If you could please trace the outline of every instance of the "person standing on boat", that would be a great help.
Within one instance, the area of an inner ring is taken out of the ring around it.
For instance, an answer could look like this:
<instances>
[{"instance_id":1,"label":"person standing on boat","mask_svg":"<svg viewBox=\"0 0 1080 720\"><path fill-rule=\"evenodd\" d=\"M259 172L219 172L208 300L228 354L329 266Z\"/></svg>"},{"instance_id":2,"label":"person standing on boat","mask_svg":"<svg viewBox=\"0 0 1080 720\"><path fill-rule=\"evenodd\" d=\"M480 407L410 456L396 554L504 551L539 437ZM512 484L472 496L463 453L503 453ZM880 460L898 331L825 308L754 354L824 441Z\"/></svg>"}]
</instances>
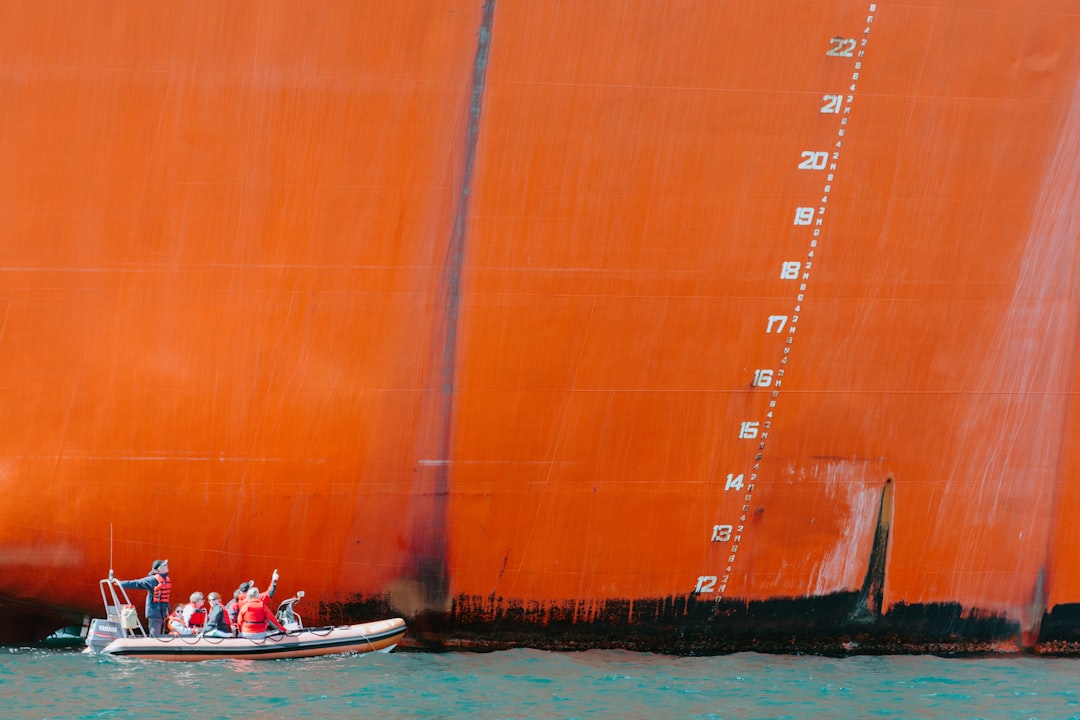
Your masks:
<instances>
[{"instance_id":1,"label":"person standing on boat","mask_svg":"<svg viewBox=\"0 0 1080 720\"><path fill-rule=\"evenodd\" d=\"M268 611L257 587L253 587L248 590L246 599L240 608L237 620L240 637L255 639L265 638L268 623L274 626L282 633L286 632L285 628L277 621L272 612Z\"/></svg>"},{"instance_id":2,"label":"person standing on boat","mask_svg":"<svg viewBox=\"0 0 1080 720\"><path fill-rule=\"evenodd\" d=\"M220 594L216 592L211 592L208 596L210 607L202 634L203 636L216 637L231 637L232 633L227 612L221 602Z\"/></svg>"},{"instance_id":3,"label":"person standing on boat","mask_svg":"<svg viewBox=\"0 0 1080 720\"><path fill-rule=\"evenodd\" d=\"M154 560L150 573L144 578L119 582L122 588L129 589L138 589L147 591L145 611L148 627L151 636L160 636L168 634L166 620L170 612L171 581L169 574L168 559Z\"/></svg>"}]
</instances>

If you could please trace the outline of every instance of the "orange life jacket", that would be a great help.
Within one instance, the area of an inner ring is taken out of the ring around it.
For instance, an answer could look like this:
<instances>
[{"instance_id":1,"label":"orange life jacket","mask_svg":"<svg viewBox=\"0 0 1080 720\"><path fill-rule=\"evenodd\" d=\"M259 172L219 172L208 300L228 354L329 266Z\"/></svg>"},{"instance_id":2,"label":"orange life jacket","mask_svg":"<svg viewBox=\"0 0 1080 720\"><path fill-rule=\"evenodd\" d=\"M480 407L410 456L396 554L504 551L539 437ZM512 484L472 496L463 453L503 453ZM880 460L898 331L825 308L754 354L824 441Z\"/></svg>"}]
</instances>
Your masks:
<instances>
[{"instance_id":1,"label":"orange life jacket","mask_svg":"<svg viewBox=\"0 0 1080 720\"><path fill-rule=\"evenodd\" d=\"M186 628L186 625L181 614L174 611L167 617L167 630L170 635L180 635L181 631L180 628Z\"/></svg>"},{"instance_id":2,"label":"orange life jacket","mask_svg":"<svg viewBox=\"0 0 1080 720\"><path fill-rule=\"evenodd\" d=\"M241 606L238 615L237 621L240 633L254 633L265 632L267 624L265 607L262 599L250 599Z\"/></svg>"},{"instance_id":3,"label":"orange life jacket","mask_svg":"<svg viewBox=\"0 0 1080 720\"><path fill-rule=\"evenodd\" d=\"M154 588L152 592L152 601L156 603L167 603L170 601L171 589L171 579L166 575L155 574L154 577L157 579L158 583Z\"/></svg>"}]
</instances>

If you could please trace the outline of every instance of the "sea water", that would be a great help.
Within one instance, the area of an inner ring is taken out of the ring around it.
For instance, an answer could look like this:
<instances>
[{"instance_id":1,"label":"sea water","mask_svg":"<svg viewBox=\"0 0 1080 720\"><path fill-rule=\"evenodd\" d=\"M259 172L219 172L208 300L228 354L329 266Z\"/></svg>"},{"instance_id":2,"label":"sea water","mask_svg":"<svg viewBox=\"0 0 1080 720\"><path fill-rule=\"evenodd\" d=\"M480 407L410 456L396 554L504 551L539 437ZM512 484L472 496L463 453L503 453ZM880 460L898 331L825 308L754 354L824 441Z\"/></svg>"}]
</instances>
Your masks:
<instances>
[{"instance_id":1,"label":"sea water","mask_svg":"<svg viewBox=\"0 0 1080 720\"><path fill-rule=\"evenodd\" d=\"M402 652L294 660L179 663L88 656L79 652L0 647L0 718L244 718L252 720L287 718L642 718L1080 718L1080 661L1019 656L953 660L926 656L878 656L835 658L744 653L712 657L679 657L611 651L561 653L521 650L486 653L422 653Z\"/></svg>"}]
</instances>

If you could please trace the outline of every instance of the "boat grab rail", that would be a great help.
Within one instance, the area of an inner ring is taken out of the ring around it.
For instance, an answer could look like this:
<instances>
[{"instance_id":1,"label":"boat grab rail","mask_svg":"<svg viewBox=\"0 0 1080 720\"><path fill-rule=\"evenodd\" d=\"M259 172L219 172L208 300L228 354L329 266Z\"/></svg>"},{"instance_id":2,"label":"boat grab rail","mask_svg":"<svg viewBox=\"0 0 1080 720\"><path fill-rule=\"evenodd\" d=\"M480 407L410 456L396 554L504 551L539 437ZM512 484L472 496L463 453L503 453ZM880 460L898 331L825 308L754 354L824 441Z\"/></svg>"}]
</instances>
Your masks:
<instances>
[{"instance_id":1,"label":"boat grab rail","mask_svg":"<svg viewBox=\"0 0 1080 720\"><path fill-rule=\"evenodd\" d=\"M217 645L226 640L246 640L256 644L262 644L269 639L291 635L292 633L274 632L276 633L268 633L262 638L247 637L230 635L226 636L221 636L198 634L187 634L181 635L172 633L151 638L164 644L169 644L178 641L185 645L208 644ZM300 633L309 629L304 628Z\"/></svg>"},{"instance_id":2,"label":"boat grab rail","mask_svg":"<svg viewBox=\"0 0 1080 720\"><path fill-rule=\"evenodd\" d=\"M298 633L305 632L322 637L328 636L332 632L340 627L350 627L348 626L323 626L319 627L311 627L301 628L294 631L289 631L284 635L300 634ZM373 652L377 650L367 634L363 633L358 633L359 637L365 641L370 646Z\"/></svg>"},{"instance_id":3,"label":"boat grab rail","mask_svg":"<svg viewBox=\"0 0 1080 720\"><path fill-rule=\"evenodd\" d=\"M321 626L319 627L303 627L281 633L282 632L269 633L266 637L283 636L295 636L303 633L307 633L321 637L325 637L331 634L335 630L341 627L349 627L347 626ZM359 637L367 643L373 652L377 650L368 635L364 633L358 633Z\"/></svg>"},{"instance_id":4,"label":"boat grab rail","mask_svg":"<svg viewBox=\"0 0 1080 720\"><path fill-rule=\"evenodd\" d=\"M137 635L148 636L136 611L125 589L110 569L108 577L99 580L99 588L104 606L107 620L120 626L125 637ZM124 608L132 609L125 617ZM128 626L133 618L134 625Z\"/></svg>"}]
</instances>

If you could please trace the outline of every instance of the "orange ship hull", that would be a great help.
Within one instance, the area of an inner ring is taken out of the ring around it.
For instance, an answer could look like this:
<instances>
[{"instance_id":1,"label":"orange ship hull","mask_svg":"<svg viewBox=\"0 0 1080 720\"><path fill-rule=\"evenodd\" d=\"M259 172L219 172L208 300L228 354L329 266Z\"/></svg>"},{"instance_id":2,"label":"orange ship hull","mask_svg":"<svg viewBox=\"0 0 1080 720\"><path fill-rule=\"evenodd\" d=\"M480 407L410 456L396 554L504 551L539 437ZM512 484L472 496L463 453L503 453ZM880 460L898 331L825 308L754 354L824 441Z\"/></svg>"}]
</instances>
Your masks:
<instances>
[{"instance_id":1,"label":"orange ship hull","mask_svg":"<svg viewBox=\"0 0 1080 720\"><path fill-rule=\"evenodd\" d=\"M0 589L8 639L44 635L53 614L93 613L96 581L112 563L119 577L139 577L155 557L170 557L177 593L221 591L279 568L283 585L322 600L320 621L347 622L403 614L421 642L456 646L631 647L693 653L748 648L894 651L1031 647L1067 651L1080 637L1080 548L1068 531L1080 508L1077 318L1080 310L1080 10L1072 0L889 1L523 3L519 2L146 4L54 1L0 4L0 146L6 167L0 199L0 462Z\"/></svg>"}]
</instances>

